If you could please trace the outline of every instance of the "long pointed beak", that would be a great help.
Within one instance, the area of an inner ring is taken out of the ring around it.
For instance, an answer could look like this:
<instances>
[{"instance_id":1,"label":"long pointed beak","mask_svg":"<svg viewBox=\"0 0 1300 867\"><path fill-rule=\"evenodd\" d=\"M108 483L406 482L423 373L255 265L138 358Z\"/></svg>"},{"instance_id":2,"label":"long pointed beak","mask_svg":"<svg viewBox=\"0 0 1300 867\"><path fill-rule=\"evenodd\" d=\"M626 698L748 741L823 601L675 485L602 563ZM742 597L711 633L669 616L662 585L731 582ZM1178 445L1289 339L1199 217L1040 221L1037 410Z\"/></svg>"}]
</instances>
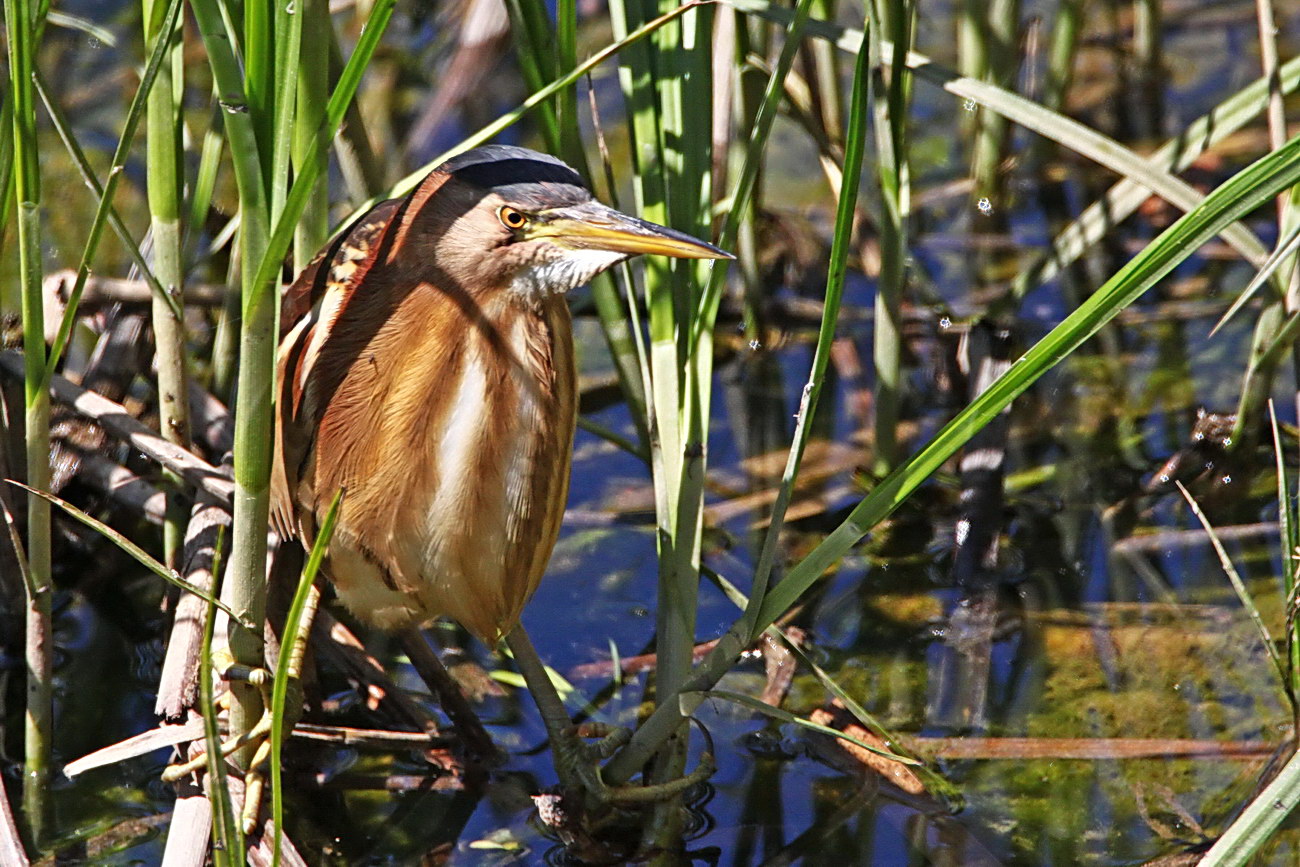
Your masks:
<instances>
[{"instance_id":1,"label":"long pointed beak","mask_svg":"<svg viewBox=\"0 0 1300 867\"><path fill-rule=\"evenodd\" d=\"M629 216L597 202L589 202L581 205L547 210L538 215L539 219L526 231L529 238L547 238L556 243L574 249L588 249L635 254L655 254L680 258L703 259L735 259L733 255L684 233L653 223Z\"/></svg>"}]
</instances>

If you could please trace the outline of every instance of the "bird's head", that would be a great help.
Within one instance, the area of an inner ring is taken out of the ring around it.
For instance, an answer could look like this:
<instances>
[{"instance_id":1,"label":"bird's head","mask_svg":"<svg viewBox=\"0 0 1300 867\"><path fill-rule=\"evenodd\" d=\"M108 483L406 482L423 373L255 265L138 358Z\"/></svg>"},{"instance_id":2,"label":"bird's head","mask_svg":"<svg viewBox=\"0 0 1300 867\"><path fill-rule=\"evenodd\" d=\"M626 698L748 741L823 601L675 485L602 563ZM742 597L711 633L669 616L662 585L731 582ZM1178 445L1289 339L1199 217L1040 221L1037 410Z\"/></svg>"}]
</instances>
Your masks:
<instances>
[{"instance_id":1,"label":"bird's head","mask_svg":"<svg viewBox=\"0 0 1300 867\"><path fill-rule=\"evenodd\" d=\"M477 288L506 288L528 299L570 291L615 264L637 254L656 254L682 258L730 259L730 254L681 232L629 216L596 201L578 174L560 160L525 148L495 145L474 149L442 163L413 195L413 227L427 256L451 281L471 291Z\"/></svg>"}]
</instances>

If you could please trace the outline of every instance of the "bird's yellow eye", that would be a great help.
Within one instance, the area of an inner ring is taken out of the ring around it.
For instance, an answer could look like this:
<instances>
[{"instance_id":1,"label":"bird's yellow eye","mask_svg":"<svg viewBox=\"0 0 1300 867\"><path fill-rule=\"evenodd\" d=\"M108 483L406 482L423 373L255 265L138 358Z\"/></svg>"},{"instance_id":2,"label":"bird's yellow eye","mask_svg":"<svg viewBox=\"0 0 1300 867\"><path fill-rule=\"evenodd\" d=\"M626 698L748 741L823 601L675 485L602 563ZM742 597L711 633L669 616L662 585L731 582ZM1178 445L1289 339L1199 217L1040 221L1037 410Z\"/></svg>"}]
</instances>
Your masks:
<instances>
[{"instance_id":1,"label":"bird's yellow eye","mask_svg":"<svg viewBox=\"0 0 1300 867\"><path fill-rule=\"evenodd\" d=\"M498 212L499 219L504 226L509 229L516 230L523 228L527 223L528 219L524 214L513 208L508 206L502 206Z\"/></svg>"}]
</instances>

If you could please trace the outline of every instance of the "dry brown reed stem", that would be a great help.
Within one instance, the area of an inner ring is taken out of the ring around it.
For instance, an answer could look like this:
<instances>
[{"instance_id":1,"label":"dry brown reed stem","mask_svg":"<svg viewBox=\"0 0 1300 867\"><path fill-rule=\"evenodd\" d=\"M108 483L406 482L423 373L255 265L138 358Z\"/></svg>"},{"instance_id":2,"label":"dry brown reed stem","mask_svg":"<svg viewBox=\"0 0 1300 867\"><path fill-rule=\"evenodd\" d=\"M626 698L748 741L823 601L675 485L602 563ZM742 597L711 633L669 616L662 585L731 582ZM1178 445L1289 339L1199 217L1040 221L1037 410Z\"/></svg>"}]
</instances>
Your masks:
<instances>
[{"instance_id":1,"label":"dry brown reed stem","mask_svg":"<svg viewBox=\"0 0 1300 867\"><path fill-rule=\"evenodd\" d=\"M168 829L161 867L204 867L207 863L212 824L212 810L211 803L200 787L193 780L187 779L176 783L177 795Z\"/></svg>"},{"instance_id":2,"label":"dry brown reed stem","mask_svg":"<svg viewBox=\"0 0 1300 867\"><path fill-rule=\"evenodd\" d=\"M358 681L362 690L366 693L368 707L385 706L396 719L430 736L438 736L439 730L436 721L391 680L379 662L366 651L363 644L347 626L339 622L327 610L318 610L313 627L313 645L326 661Z\"/></svg>"},{"instance_id":3,"label":"dry brown reed stem","mask_svg":"<svg viewBox=\"0 0 1300 867\"><path fill-rule=\"evenodd\" d=\"M71 406L79 414L96 422L108 433L122 440L176 474L189 484L210 493L223 502L230 502L234 484L218 469L187 450L168 442L137 420L122 406L84 389L58 375L52 375L51 390L56 399ZM16 378L22 376L22 357L17 351L0 352L0 370Z\"/></svg>"},{"instance_id":4,"label":"dry brown reed stem","mask_svg":"<svg viewBox=\"0 0 1300 867\"><path fill-rule=\"evenodd\" d=\"M84 290L78 305L78 313L91 313L107 305L116 303L144 306L152 301L150 286L144 281L90 275L87 279ZM42 284L47 307L47 316L51 315L50 306L56 307L55 313L61 317L76 278L76 272L70 268L49 274ZM217 307L223 303L228 293L227 287L219 284L185 284L182 300L186 306Z\"/></svg>"},{"instance_id":5,"label":"dry brown reed stem","mask_svg":"<svg viewBox=\"0 0 1300 867\"><path fill-rule=\"evenodd\" d=\"M179 720L196 705L199 690L198 673L207 603L192 593L183 593L177 603L170 636L160 678L155 713L167 721ZM181 563L184 577L189 583L210 592L214 586L213 568L219 540L228 536L231 519L228 508L209 493L202 491L193 509L185 537Z\"/></svg>"},{"instance_id":6,"label":"dry brown reed stem","mask_svg":"<svg viewBox=\"0 0 1300 867\"><path fill-rule=\"evenodd\" d=\"M12 867L27 867L29 862L17 830L4 786L0 784L0 863Z\"/></svg>"},{"instance_id":7,"label":"dry brown reed stem","mask_svg":"<svg viewBox=\"0 0 1300 867\"><path fill-rule=\"evenodd\" d=\"M441 748L454 746L456 742L452 739L433 733L396 731L384 729L361 729L353 727L312 724L299 722L295 727L293 735L296 739L333 744L341 747L366 748L389 751L394 750Z\"/></svg>"},{"instance_id":8,"label":"dry brown reed stem","mask_svg":"<svg viewBox=\"0 0 1300 867\"><path fill-rule=\"evenodd\" d=\"M85 453L80 455L76 474L77 480L102 493L115 503L135 515L141 516L152 524L161 524L165 517L165 498L162 491L130 470L98 453Z\"/></svg>"},{"instance_id":9,"label":"dry brown reed stem","mask_svg":"<svg viewBox=\"0 0 1300 867\"><path fill-rule=\"evenodd\" d=\"M138 757L158 750L201 739L203 735L203 721L195 716L180 724L165 724L100 749L67 763L62 770L67 778L73 778L88 771Z\"/></svg>"}]
</instances>

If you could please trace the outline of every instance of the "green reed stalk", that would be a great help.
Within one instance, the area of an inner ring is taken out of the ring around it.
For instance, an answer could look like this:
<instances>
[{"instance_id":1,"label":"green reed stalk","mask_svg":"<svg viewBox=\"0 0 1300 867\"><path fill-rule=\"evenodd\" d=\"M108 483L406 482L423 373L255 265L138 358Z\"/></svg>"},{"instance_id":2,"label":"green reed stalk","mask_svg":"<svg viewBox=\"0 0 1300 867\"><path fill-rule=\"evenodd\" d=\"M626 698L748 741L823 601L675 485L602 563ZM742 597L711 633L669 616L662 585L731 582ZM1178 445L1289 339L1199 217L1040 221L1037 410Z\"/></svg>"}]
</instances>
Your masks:
<instances>
[{"instance_id":1,"label":"green reed stalk","mask_svg":"<svg viewBox=\"0 0 1300 867\"><path fill-rule=\"evenodd\" d=\"M577 17L576 0L556 0L556 40L554 53L555 65L549 80L557 79L562 72L577 66ZM571 162L581 157L583 152L577 114L577 84L557 92L555 103L555 112L560 133L560 153Z\"/></svg>"},{"instance_id":2,"label":"green reed stalk","mask_svg":"<svg viewBox=\"0 0 1300 867\"><path fill-rule=\"evenodd\" d=\"M753 196L761 171L766 144L784 94L784 82L794 62L812 7L812 0L802 0L791 13L791 19L785 32L785 41L775 67L767 81L751 125L751 134L731 197L731 206L723 223L718 242L725 250L733 245L742 227L755 211ZM700 359L692 359L692 369L701 370L712 363L712 335L719 309L726 269L714 267L698 305L699 313L692 326L692 350ZM750 593L751 607L757 612L767 590L768 575L759 571L755 576Z\"/></svg>"},{"instance_id":3,"label":"green reed stalk","mask_svg":"<svg viewBox=\"0 0 1300 867\"><path fill-rule=\"evenodd\" d=\"M987 14L987 6L984 0L962 0L957 21L957 65L961 74L971 79L984 80L987 76L989 65L989 40ZM969 137L979 129L979 111L962 116L962 134Z\"/></svg>"},{"instance_id":4,"label":"green reed stalk","mask_svg":"<svg viewBox=\"0 0 1300 867\"><path fill-rule=\"evenodd\" d=\"M1019 64L1018 33L1020 14L1020 0L993 0L988 4L986 25L978 31L987 40L984 50L986 65L983 78L1009 90ZM998 172L1009 134L1010 128L1005 116L981 107L977 112L975 140L972 158L972 174L976 196L987 197L999 203L1002 199Z\"/></svg>"},{"instance_id":5,"label":"green reed stalk","mask_svg":"<svg viewBox=\"0 0 1300 867\"><path fill-rule=\"evenodd\" d=\"M334 151L347 192L353 205L357 205L381 193L390 180L387 164L379 159L375 152L366 129L366 125L358 106L354 103L348 105L345 122L334 145ZM345 67L338 39L331 28L329 42L330 62L330 80L335 80Z\"/></svg>"},{"instance_id":6,"label":"green reed stalk","mask_svg":"<svg viewBox=\"0 0 1300 867\"><path fill-rule=\"evenodd\" d=\"M216 598L211 598L206 610L203 637L200 645L199 676L199 709L203 720L209 791L208 797L212 807L213 840L212 859L215 867L228 867L233 863L242 863L245 846L241 824L233 805L227 781L225 761L221 756L221 736L216 702L212 654L217 608ZM223 526L218 535L212 566L212 575L220 575L220 560L225 538Z\"/></svg>"},{"instance_id":7,"label":"green reed stalk","mask_svg":"<svg viewBox=\"0 0 1300 867\"><path fill-rule=\"evenodd\" d=\"M766 56L768 39L755 39L753 30L758 27L761 35L766 36L770 30L763 22L740 16L733 8L727 12L737 18L734 28L736 65L728 64L728 74L733 77L734 121L729 117L725 122L734 124L737 133L726 137L729 142L728 152L722 155L715 154L715 159L724 159L727 171L714 181L719 198L723 198L726 178L740 172L750 145L742 131L753 129L763 98L763 81L756 71L746 70L747 57ZM737 226L735 248L728 251L737 254L736 269L744 287L745 303L744 318L746 342L765 340L762 304L764 293L760 263L758 218L753 208L745 211ZM828 55L815 54L819 70L827 63L833 68L825 76L836 80L832 98L823 91L824 119L828 135L842 146L842 119L838 118L840 97L838 82L839 69L833 49ZM753 182L752 199L762 201L763 173L761 164ZM813 7L829 12L832 4L814 0ZM715 116L715 128L719 121Z\"/></svg>"},{"instance_id":8,"label":"green reed stalk","mask_svg":"<svg viewBox=\"0 0 1300 867\"><path fill-rule=\"evenodd\" d=\"M691 670L697 607L712 376L712 329L702 333L693 328L703 287L711 266L698 260L671 260L647 286L654 413L659 426L660 457L665 479L660 544L656 648L658 663L655 677L656 703L680 688ZM662 208L666 223L701 237L710 234L712 191L712 7L700 7L654 34L659 164L663 172L666 197ZM642 841L648 850L666 851L681 840L683 813L676 798L657 804ZM656 783L676 779L685 772L687 743L683 737L661 752L651 776ZM676 5L672 0L660 0L659 12L666 12ZM668 436L663 421L669 415L675 417Z\"/></svg>"},{"instance_id":9,"label":"green reed stalk","mask_svg":"<svg viewBox=\"0 0 1300 867\"><path fill-rule=\"evenodd\" d=\"M912 10L906 0L870 0L867 33L870 62L877 88L872 100L877 158L875 164L880 193L881 270L876 292L873 356L876 374L874 409L875 454L872 468L877 475L884 475L899 462L897 432L901 399L902 375L902 305L907 255L907 222L910 211L910 177L907 157L906 124L911 76L906 67L906 54L911 42ZM881 43L886 27L893 44L890 58L883 57ZM886 62L890 71L887 82L884 75Z\"/></svg>"},{"instance_id":10,"label":"green reed stalk","mask_svg":"<svg viewBox=\"0 0 1300 867\"><path fill-rule=\"evenodd\" d=\"M274 287L269 287L257 298L256 272L266 248L269 228L269 197L248 88L234 50L237 35L228 31L218 0L192 0L191 5L205 46L223 114L240 201L241 327L236 410L232 549L221 591L222 599L243 618L260 627L254 631L232 623L229 632L230 651L236 663L257 668L264 664L260 624L265 620L265 585L266 539L269 516L269 432L272 428L271 401L275 342L274 325ZM229 730L234 734L250 731L263 711L259 692L246 683L231 683L233 701ZM246 43L245 61L250 71L266 68L272 61L256 54L270 49L266 39L254 38ZM236 758L246 763L252 755L245 749Z\"/></svg>"},{"instance_id":11,"label":"green reed stalk","mask_svg":"<svg viewBox=\"0 0 1300 867\"><path fill-rule=\"evenodd\" d=\"M278 16L283 12L280 3L244 2L243 7L242 32L230 32L236 46L241 47L244 64L244 85L250 117L260 149L257 153L268 191L273 187L275 127L275 103L277 87L276 61L283 59L276 57ZM227 25L234 24L228 17Z\"/></svg>"},{"instance_id":12,"label":"green reed stalk","mask_svg":"<svg viewBox=\"0 0 1300 867\"><path fill-rule=\"evenodd\" d=\"M272 137L261 144L271 155L270 186L270 218L273 225L283 212L289 183L291 152L296 130L295 113L301 54L303 23L302 4L296 1L274 3L273 24L275 71L270 119Z\"/></svg>"},{"instance_id":13,"label":"green reed stalk","mask_svg":"<svg viewBox=\"0 0 1300 867\"><path fill-rule=\"evenodd\" d=\"M688 713L676 698L691 676L689 652L663 680L664 651L679 655L684 623L679 604L690 604L690 641L694 640L694 593L688 603L678 600L687 583L662 580L665 573L672 577L683 552L673 544L681 541L672 533L683 526L686 515L679 505L698 496L703 481L705 442L700 432L708 411L708 385L712 372L713 330L720 304L725 268L711 267L703 291L693 300L694 315L680 320L687 375L684 385L678 386L676 367L661 373L675 358L677 334L672 332L672 299L655 298L649 278L654 272L647 266L647 289L651 318L652 376L654 380L654 422L659 434L658 459L653 466L660 526L661 564L659 678L656 682L656 715L662 719ZM811 0L801 0L795 11L781 54L765 89L719 242L725 248L734 244L741 223L752 206L751 196L762 160L762 155L783 94L783 83L793 63L811 7ZM655 744L649 751L623 750L609 766L610 779L625 781L678 732L675 724L640 736L638 745ZM671 392L674 386L685 395L679 411L665 418L659 408L678 395ZM682 421L699 437L690 441L682 436ZM765 588L755 585L750 595L761 600ZM656 299L661 307L658 315L667 322L656 329ZM624 82L637 80L636 69L629 70ZM699 524L690 525L698 545ZM682 683L680 690L669 690L674 680ZM680 444L681 451L669 449L672 442ZM683 577L699 581L697 572ZM653 102L643 108L653 113ZM671 630L671 638L665 638L665 630ZM665 546L669 556L665 564Z\"/></svg>"},{"instance_id":14,"label":"green reed stalk","mask_svg":"<svg viewBox=\"0 0 1300 867\"><path fill-rule=\"evenodd\" d=\"M286 733L284 726L290 680L301 680L303 659L320 596L313 586L327 552L336 523L343 493L341 489L336 492L311 548L285 619L280 650L274 672L271 698L273 715L270 737L270 754L269 763L274 831L272 858L273 867L280 864L283 832L283 800L281 756ZM301 690L297 699L301 702Z\"/></svg>"},{"instance_id":15,"label":"green reed stalk","mask_svg":"<svg viewBox=\"0 0 1300 867\"><path fill-rule=\"evenodd\" d=\"M200 148L199 161L192 187L186 224L187 230L185 250L185 262L187 269L195 264L198 241L211 206L225 142L224 134L214 98L213 111Z\"/></svg>"},{"instance_id":16,"label":"green reed stalk","mask_svg":"<svg viewBox=\"0 0 1300 867\"><path fill-rule=\"evenodd\" d=\"M319 177L316 173L322 163L318 155L324 152L327 142L332 141L350 107L362 77L382 38L397 0L375 0L362 30L362 35L342 72L325 108L322 134L311 142L303 154L302 166L296 175L288 193L283 212L275 223L267 241L255 277L260 293L270 288L272 301L278 308L278 288L282 263L292 243L296 226L310 198Z\"/></svg>"},{"instance_id":17,"label":"green reed stalk","mask_svg":"<svg viewBox=\"0 0 1300 867\"><path fill-rule=\"evenodd\" d=\"M1270 146L1276 149L1282 146L1287 136L1283 96L1279 71L1279 58L1276 35L1276 20L1271 0L1257 0L1256 4L1260 46L1261 65L1264 78L1269 82L1269 100L1266 112ZM1288 256L1280 263L1277 274L1285 293L1285 309L1289 315L1295 315L1300 309L1300 274L1296 268L1296 256ZM1279 240L1276 249L1282 246L1283 240L1296 226L1300 203L1300 188L1295 188L1278 196L1277 202ZM1292 362L1298 384L1300 382L1300 348L1292 348ZM1296 393L1296 403L1300 407L1300 385Z\"/></svg>"},{"instance_id":18,"label":"green reed stalk","mask_svg":"<svg viewBox=\"0 0 1300 867\"><path fill-rule=\"evenodd\" d=\"M690 665L689 648L683 661L682 648L693 645L698 568L692 569L698 547L697 520L681 507L685 469L684 367L678 339L690 317L681 264L654 260L645 262L645 286L649 333L649 431L658 528L659 576L656 689L659 696L672 691ZM674 181L679 181L683 163L669 164L677 154L665 153L665 138L681 129L680 82L672 78L680 73L681 55L690 50L682 43L697 20L692 13L690 24L679 19L658 30L649 42L630 47L621 55L620 78L628 111L630 146L633 157L633 187L639 214L652 221L674 225L669 203ZM655 811L642 836L646 849L664 845L671 849L678 833L676 799ZM652 15L648 3L611 3L615 35L620 40ZM660 756L652 775L654 781L681 775L685 765L685 741L676 741ZM703 464L703 444L698 444L696 460Z\"/></svg>"},{"instance_id":19,"label":"green reed stalk","mask_svg":"<svg viewBox=\"0 0 1300 867\"><path fill-rule=\"evenodd\" d=\"M188 386L184 321L179 305L184 293L183 239L180 215L184 188L180 120L180 86L183 76L180 29L175 20L167 18L168 4L159 0L141 0L146 50L167 52L147 101L147 148L146 155L147 189L153 237L155 274L175 304L154 296L152 303L152 319L156 348L160 429L165 439L188 449L190 442ZM165 472L169 489L164 530L165 561L174 568L182 546L188 513L177 476Z\"/></svg>"},{"instance_id":20,"label":"green reed stalk","mask_svg":"<svg viewBox=\"0 0 1300 867\"><path fill-rule=\"evenodd\" d=\"M516 43L519 66L529 91L535 93L554 80L557 74L551 42L555 35L543 6L523 0L506 0L506 8L511 21L511 29ZM562 136L555 102L548 101L539 108L538 119L543 135L549 147L557 151L561 149Z\"/></svg>"},{"instance_id":21,"label":"green reed stalk","mask_svg":"<svg viewBox=\"0 0 1300 867\"><path fill-rule=\"evenodd\" d=\"M328 64L299 61L297 76L297 101L294 126L292 156L295 172L302 173L305 162L313 152L315 163L312 169L319 179L313 188L296 227L294 242L294 271L301 271L327 241L329 233L328 142L324 137L323 121L329 96ZM314 54L334 39L329 15L328 0L301 0L301 44Z\"/></svg>"},{"instance_id":22,"label":"green reed stalk","mask_svg":"<svg viewBox=\"0 0 1300 867\"><path fill-rule=\"evenodd\" d=\"M0 75L0 242L4 241L11 209L14 173L13 102L10 96L9 65L7 63ZM6 281L0 284L0 316L10 313L18 314L21 308L21 287Z\"/></svg>"},{"instance_id":23,"label":"green reed stalk","mask_svg":"<svg viewBox=\"0 0 1300 867\"><path fill-rule=\"evenodd\" d=\"M1062 0L1057 10L1049 48L1045 87L1043 93L1043 105L1054 111L1061 111L1065 105L1065 99L1073 79L1073 67L1082 26L1083 8L1087 0Z\"/></svg>"},{"instance_id":24,"label":"green reed stalk","mask_svg":"<svg viewBox=\"0 0 1300 867\"><path fill-rule=\"evenodd\" d=\"M233 405L235 398L235 383L238 367L238 339L241 299L239 275L242 269L242 258L240 254L240 244L233 243L224 281L230 289L217 315L210 365L212 373L211 388L214 395L228 405Z\"/></svg>"},{"instance_id":25,"label":"green reed stalk","mask_svg":"<svg viewBox=\"0 0 1300 867\"><path fill-rule=\"evenodd\" d=\"M1285 470L1275 417L1273 420L1274 445L1276 449L1280 516L1282 525L1284 589L1286 593L1287 629L1286 647L1289 676L1286 686L1292 703L1293 726L1300 732L1300 704L1296 701L1300 692L1300 620L1296 617L1294 604L1296 591L1295 526L1292 503L1287 490ZM1280 148L1286 141L1286 124L1283 87L1276 35L1276 18L1271 0L1256 0L1263 77L1268 81L1269 95L1266 113L1271 148ZM1279 237L1274 253L1281 252L1285 239L1296 230L1300 214L1300 187L1294 187L1277 198L1278 227ZM1300 275L1295 254L1283 259L1277 268L1284 289L1286 310L1293 318L1300 309ZM1292 344L1292 359L1297 383L1296 404L1300 408L1300 350Z\"/></svg>"},{"instance_id":26,"label":"green reed stalk","mask_svg":"<svg viewBox=\"0 0 1300 867\"><path fill-rule=\"evenodd\" d=\"M843 148L845 134L842 104L842 89L840 81L840 71L834 47L820 40L812 40L805 48L812 60L813 72L811 77L815 82L819 96L818 113L822 127L828 139L836 146ZM810 15L821 20L836 20L836 0L814 0Z\"/></svg>"},{"instance_id":27,"label":"green reed stalk","mask_svg":"<svg viewBox=\"0 0 1300 867\"><path fill-rule=\"evenodd\" d=\"M1133 0L1133 58L1141 84L1138 103L1144 114L1138 128L1143 137L1153 137L1161 133L1161 119L1163 115L1163 79L1161 40L1163 26L1160 0Z\"/></svg>"},{"instance_id":28,"label":"green reed stalk","mask_svg":"<svg viewBox=\"0 0 1300 867\"><path fill-rule=\"evenodd\" d=\"M217 315L209 363L210 374L209 389L219 399L228 405L232 404L238 357L238 327L240 300L238 272L240 267L239 244L233 242L224 282L230 288ZM227 142L218 91L213 87L210 123L204 137L198 171L194 182L189 225L192 231L191 246L195 245L205 223L214 192L218 173Z\"/></svg>"},{"instance_id":29,"label":"green reed stalk","mask_svg":"<svg viewBox=\"0 0 1300 867\"><path fill-rule=\"evenodd\" d=\"M1255 855L1263 849L1279 826L1300 803L1300 752L1290 758L1270 784L1258 795L1198 863L1199 867L1239 867L1253 862Z\"/></svg>"},{"instance_id":30,"label":"green reed stalk","mask_svg":"<svg viewBox=\"0 0 1300 867\"><path fill-rule=\"evenodd\" d=\"M248 97L254 91L265 97L285 90L274 86L275 80L253 83L253 73L282 74L292 65L276 64L273 57L252 57L250 53L272 51L276 40L262 31L262 19L255 15L246 16L245 62L250 78L246 82L232 49L237 35L226 30L217 0L193 0L192 5L207 51L225 120L241 203L241 331L235 430L234 532L230 564L222 590L224 600L245 619L259 625L265 618L265 574L271 450L269 433L273 426L272 396L281 262L289 251L300 216L313 196L327 142L332 140L390 18L395 0L381 0L373 5L362 35L327 105L320 135L310 137L300 156L301 163L272 230L271 206L273 185L262 170L269 153L259 150L257 113ZM257 690L233 683L232 733L248 732L264 712ZM260 633L232 624L229 647L236 662L257 668L265 665ZM281 18L282 26L297 27L292 21ZM318 6L317 15L327 14L327 7Z\"/></svg>"},{"instance_id":31,"label":"green reed stalk","mask_svg":"<svg viewBox=\"0 0 1300 867\"><path fill-rule=\"evenodd\" d=\"M28 485L48 491L50 480L49 393L43 386L47 361L43 320L41 226L41 183L36 130L36 113L33 75L37 37L37 3L27 0L5 0L4 6L9 52L9 69L11 85L13 157L24 346L25 396L25 447ZM52 726L51 523L49 504L34 496L28 500L26 632L25 654L27 670L23 805L33 837L39 842L45 835Z\"/></svg>"},{"instance_id":32,"label":"green reed stalk","mask_svg":"<svg viewBox=\"0 0 1300 867\"><path fill-rule=\"evenodd\" d=\"M179 313L181 303L164 289L143 255L138 244L111 203L117 179L122 175L122 167L130 148L137 121L143 116L145 103L153 80L147 68L117 146L106 184L101 185L74 134L70 123L59 105L55 103L39 72L35 78L35 86L52 124L77 168L83 181L98 200L97 207L60 326L50 347L46 369L46 386L62 357L77 319L77 310L105 224L114 230L154 297ZM181 0L170 0L175 11L179 11ZM158 60L164 52L156 51Z\"/></svg>"},{"instance_id":33,"label":"green reed stalk","mask_svg":"<svg viewBox=\"0 0 1300 867\"><path fill-rule=\"evenodd\" d=\"M1047 51L1047 64L1041 102L1047 108L1055 112L1064 111L1066 97L1073 80L1073 70L1082 24L1083 8L1087 0L1061 0L1056 10L1055 22L1052 28ZM1041 164L1054 150L1052 142L1044 138L1036 138L1030 146L1031 152L1030 163Z\"/></svg>"},{"instance_id":34,"label":"green reed stalk","mask_svg":"<svg viewBox=\"0 0 1300 867\"><path fill-rule=\"evenodd\" d=\"M1274 282L1281 290L1272 294L1257 319L1252 336L1250 363L1242 386L1232 438L1238 449L1243 442L1253 441L1257 428L1254 420L1268 399L1276 369L1285 351L1290 350L1294 369L1300 377L1300 349L1295 346L1297 323L1300 318L1300 276L1296 271L1296 256L1285 256L1274 272ZM1283 106L1283 85L1279 67L1272 7L1268 0L1260 0L1257 4L1262 72L1268 87L1268 99L1265 111L1271 147L1280 148L1286 139L1286 127ZM1274 254L1280 253L1285 239L1295 225L1297 188L1278 195L1277 206L1279 240ZM1246 293L1233 307L1242 304ZM1300 389L1295 400L1300 404Z\"/></svg>"}]
</instances>

